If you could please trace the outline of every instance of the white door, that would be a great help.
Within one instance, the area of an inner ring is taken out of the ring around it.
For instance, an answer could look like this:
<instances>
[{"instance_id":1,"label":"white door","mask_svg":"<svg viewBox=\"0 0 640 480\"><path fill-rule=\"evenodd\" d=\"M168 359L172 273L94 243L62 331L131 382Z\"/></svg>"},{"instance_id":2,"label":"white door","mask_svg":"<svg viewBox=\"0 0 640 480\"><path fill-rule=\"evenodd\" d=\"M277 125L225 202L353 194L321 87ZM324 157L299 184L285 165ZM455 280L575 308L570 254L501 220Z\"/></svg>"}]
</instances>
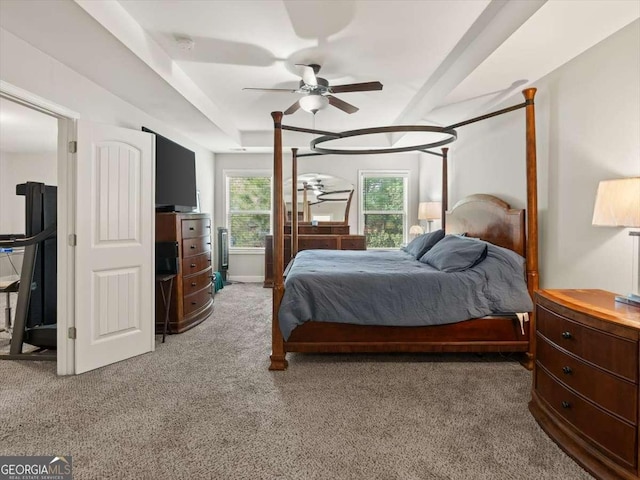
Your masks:
<instances>
[{"instance_id":1,"label":"white door","mask_svg":"<svg viewBox=\"0 0 640 480\"><path fill-rule=\"evenodd\" d=\"M154 194L154 137L148 133L78 120L77 173L76 191L77 197L75 292L76 315L75 372L81 373L154 350L154 239L155 233Z\"/></svg>"}]
</instances>

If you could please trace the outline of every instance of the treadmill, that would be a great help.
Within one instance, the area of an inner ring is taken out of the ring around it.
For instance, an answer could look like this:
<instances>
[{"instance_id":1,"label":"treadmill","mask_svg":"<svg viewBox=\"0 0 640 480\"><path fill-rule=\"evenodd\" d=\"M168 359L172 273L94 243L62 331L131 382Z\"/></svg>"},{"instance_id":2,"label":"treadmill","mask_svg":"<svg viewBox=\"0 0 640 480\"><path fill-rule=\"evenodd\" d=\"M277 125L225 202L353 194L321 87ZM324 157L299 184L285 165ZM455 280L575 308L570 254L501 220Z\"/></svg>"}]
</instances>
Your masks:
<instances>
[{"instance_id":1,"label":"treadmill","mask_svg":"<svg viewBox=\"0 0 640 480\"><path fill-rule=\"evenodd\" d=\"M37 182L27 182L16 186L16 194L25 196L25 234L24 239L14 235L0 235L0 247L11 248L24 247L24 255L19 284L11 287L18 290L18 299L9 355L0 355L0 359L32 359L39 360L50 359L55 360L55 353L50 355L42 354L42 351L55 350L57 346L57 260L56 222L57 218L57 187ZM22 353L24 342L39 348L36 352Z\"/></svg>"}]
</instances>

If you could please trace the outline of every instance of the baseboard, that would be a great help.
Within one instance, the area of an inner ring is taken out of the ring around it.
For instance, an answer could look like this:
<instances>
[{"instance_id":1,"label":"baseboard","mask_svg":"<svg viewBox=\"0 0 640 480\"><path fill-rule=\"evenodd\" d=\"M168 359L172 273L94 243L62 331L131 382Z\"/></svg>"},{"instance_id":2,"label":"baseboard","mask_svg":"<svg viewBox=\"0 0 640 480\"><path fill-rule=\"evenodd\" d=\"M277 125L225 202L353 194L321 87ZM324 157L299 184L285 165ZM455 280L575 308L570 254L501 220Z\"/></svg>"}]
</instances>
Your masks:
<instances>
[{"instance_id":1,"label":"baseboard","mask_svg":"<svg viewBox=\"0 0 640 480\"><path fill-rule=\"evenodd\" d=\"M263 283L264 281L264 276L229 276L229 281L234 282L234 281L244 283Z\"/></svg>"}]
</instances>

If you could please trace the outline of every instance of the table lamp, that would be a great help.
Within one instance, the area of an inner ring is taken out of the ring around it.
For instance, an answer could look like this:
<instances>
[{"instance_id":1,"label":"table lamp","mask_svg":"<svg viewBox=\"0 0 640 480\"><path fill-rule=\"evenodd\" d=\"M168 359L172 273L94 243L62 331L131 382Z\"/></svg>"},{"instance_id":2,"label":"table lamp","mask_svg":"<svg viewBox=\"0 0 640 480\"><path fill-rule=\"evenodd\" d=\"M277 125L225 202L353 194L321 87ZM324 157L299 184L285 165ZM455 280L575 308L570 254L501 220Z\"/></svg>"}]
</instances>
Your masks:
<instances>
[{"instance_id":1,"label":"table lamp","mask_svg":"<svg viewBox=\"0 0 640 480\"><path fill-rule=\"evenodd\" d=\"M431 223L435 220L441 219L441 212L442 206L441 202L419 202L418 220L427 220L428 224L428 231L431 232Z\"/></svg>"},{"instance_id":2,"label":"table lamp","mask_svg":"<svg viewBox=\"0 0 640 480\"><path fill-rule=\"evenodd\" d=\"M623 227L640 228L640 177L618 179L601 181L598 186L592 224L598 226ZM629 235L636 237L636 244L634 249L633 270L633 292L626 297L616 297L616 301L634 305L640 307L640 293L639 289L640 279L640 231L630 231Z\"/></svg>"},{"instance_id":3,"label":"table lamp","mask_svg":"<svg viewBox=\"0 0 640 480\"><path fill-rule=\"evenodd\" d=\"M419 225L412 225L410 228L409 232L410 236L411 239L415 238L415 237L424 233L424 229Z\"/></svg>"}]
</instances>

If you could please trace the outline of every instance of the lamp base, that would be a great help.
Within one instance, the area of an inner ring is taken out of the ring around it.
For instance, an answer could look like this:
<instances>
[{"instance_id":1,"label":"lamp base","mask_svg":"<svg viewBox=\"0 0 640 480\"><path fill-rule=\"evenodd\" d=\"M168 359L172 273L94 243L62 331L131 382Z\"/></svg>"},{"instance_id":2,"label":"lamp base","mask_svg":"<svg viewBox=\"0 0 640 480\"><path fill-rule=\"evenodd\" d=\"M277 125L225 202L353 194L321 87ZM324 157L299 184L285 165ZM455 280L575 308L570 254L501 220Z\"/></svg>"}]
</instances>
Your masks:
<instances>
[{"instance_id":1,"label":"lamp base","mask_svg":"<svg viewBox=\"0 0 640 480\"><path fill-rule=\"evenodd\" d=\"M621 296L616 296L615 299L616 302L622 303L636 307L640 308L640 296L632 293L625 297Z\"/></svg>"}]
</instances>

